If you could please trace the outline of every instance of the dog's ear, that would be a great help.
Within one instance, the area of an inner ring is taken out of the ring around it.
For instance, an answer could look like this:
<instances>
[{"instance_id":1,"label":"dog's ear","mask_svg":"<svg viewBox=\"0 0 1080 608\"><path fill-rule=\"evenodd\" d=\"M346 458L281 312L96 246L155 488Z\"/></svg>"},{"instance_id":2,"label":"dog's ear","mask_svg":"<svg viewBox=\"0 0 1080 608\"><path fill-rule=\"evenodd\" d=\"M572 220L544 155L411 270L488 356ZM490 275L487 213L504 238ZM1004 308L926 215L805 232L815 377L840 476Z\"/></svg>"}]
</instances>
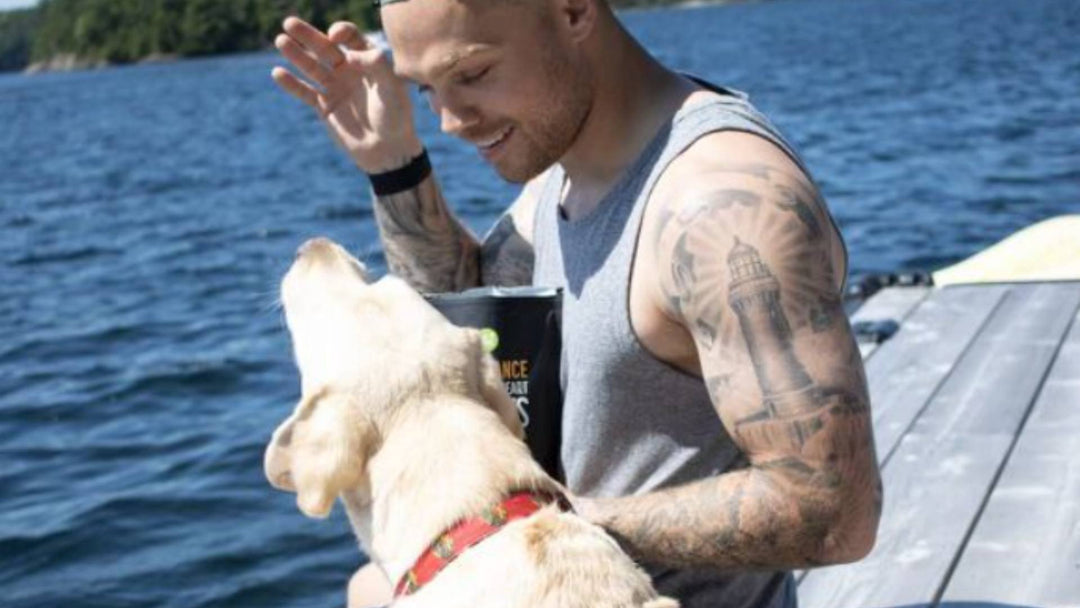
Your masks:
<instances>
[{"instance_id":1,"label":"dog's ear","mask_svg":"<svg viewBox=\"0 0 1080 608\"><path fill-rule=\"evenodd\" d=\"M266 452L264 466L266 475L271 484L281 489L297 492L297 506L307 516L317 518L328 517L337 496L343 491L356 489L361 486L365 477L368 457L376 449L377 433L371 421L361 414L360 408L353 407L347 396L323 390L302 400L293 415L276 430Z\"/></svg>"},{"instance_id":2,"label":"dog's ear","mask_svg":"<svg viewBox=\"0 0 1080 608\"><path fill-rule=\"evenodd\" d=\"M502 381L497 361L484 349L480 331L470 329L470 345L477 359L477 368L481 374L480 383L481 394L484 400L496 413L513 434L520 439L524 439L524 431L521 419L514 402L507 392Z\"/></svg>"}]
</instances>

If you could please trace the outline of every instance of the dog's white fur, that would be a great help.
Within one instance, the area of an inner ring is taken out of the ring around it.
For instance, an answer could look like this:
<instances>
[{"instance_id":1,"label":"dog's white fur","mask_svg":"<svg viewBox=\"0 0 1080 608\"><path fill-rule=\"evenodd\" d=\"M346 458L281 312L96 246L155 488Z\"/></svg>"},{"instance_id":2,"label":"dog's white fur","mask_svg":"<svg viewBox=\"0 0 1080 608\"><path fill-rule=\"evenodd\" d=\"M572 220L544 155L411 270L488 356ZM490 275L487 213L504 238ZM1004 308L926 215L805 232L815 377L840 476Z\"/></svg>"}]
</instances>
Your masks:
<instances>
[{"instance_id":1,"label":"dog's white fur","mask_svg":"<svg viewBox=\"0 0 1080 608\"><path fill-rule=\"evenodd\" d=\"M298 508L310 517L326 517L339 495L363 548L395 584L438 534L463 517L476 514L514 490L561 491L561 487L535 464L522 440L522 430L516 409L502 386L495 361L483 351L478 331L453 326L403 281L390 276L370 285L363 266L339 246L325 239L315 239L302 246L282 285L282 297L302 382L302 398L292 415L275 432L265 455L265 473L273 486L298 493ZM678 603L658 596L649 579L604 531L576 516L548 506L527 519L517 520L460 556L419 591L394 603L400 607L628 607L671 608Z\"/></svg>"}]
</instances>

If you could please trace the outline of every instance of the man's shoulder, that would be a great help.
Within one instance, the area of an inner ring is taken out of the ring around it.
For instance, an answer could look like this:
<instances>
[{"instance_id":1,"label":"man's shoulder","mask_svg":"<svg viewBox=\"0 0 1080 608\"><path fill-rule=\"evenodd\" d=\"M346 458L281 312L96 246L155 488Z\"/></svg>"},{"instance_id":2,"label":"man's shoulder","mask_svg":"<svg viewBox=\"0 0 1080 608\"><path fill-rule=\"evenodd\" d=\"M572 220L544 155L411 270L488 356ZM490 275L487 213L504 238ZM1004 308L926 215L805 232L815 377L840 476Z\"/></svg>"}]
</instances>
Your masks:
<instances>
[{"instance_id":1,"label":"man's shoulder","mask_svg":"<svg viewBox=\"0 0 1080 608\"><path fill-rule=\"evenodd\" d=\"M650 197L650 207L694 204L702 196L718 189L727 189L734 186L759 187L780 181L795 181L812 183L799 164L778 144L759 134L734 130L723 130L709 133L699 138L672 162L658 181Z\"/></svg>"},{"instance_id":2,"label":"man's shoulder","mask_svg":"<svg viewBox=\"0 0 1080 608\"><path fill-rule=\"evenodd\" d=\"M719 131L704 135L671 164L650 196L643 225L643 234L651 235L653 246L645 250L656 257L660 266L668 266L670 255L690 239L718 239L721 232L732 238L758 233L760 237L753 245L760 254L774 257L777 262L788 260L791 251L825 251L824 263L830 266L836 289L841 289L847 269L846 248L825 201L812 179L795 159L778 144L760 135L738 131ZM791 242L770 231L795 230L790 237L804 242L801 248L790 248ZM715 255L727 255L728 251L716 250Z\"/></svg>"}]
</instances>

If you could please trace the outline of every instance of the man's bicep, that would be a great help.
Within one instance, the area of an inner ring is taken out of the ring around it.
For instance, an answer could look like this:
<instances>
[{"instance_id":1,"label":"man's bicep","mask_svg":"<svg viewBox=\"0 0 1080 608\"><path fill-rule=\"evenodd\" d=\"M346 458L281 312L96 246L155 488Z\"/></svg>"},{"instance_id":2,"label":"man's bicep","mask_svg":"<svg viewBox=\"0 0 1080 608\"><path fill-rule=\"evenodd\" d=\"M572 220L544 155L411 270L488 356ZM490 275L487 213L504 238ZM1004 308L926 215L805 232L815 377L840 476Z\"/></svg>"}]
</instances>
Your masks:
<instances>
[{"instance_id":1,"label":"man's bicep","mask_svg":"<svg viewBox=\"0 0 1080 608\"><path fill-rule=\"evenodd\" d=\"M718 172L709 188L692 199L684 199L666 214L658 239L661 283L669 313L681 321L693 335L706 385L725 425L753 463L792 458L814 465L835 452L836 435L858 435L857 442L869 441L866 390L861 361L842 307L836 268L834 233L810 181L801 176L758 168L751 172L736 170ZM851 420L840 422L835 417L850 414Z\"/></svg>"}]
</instances>

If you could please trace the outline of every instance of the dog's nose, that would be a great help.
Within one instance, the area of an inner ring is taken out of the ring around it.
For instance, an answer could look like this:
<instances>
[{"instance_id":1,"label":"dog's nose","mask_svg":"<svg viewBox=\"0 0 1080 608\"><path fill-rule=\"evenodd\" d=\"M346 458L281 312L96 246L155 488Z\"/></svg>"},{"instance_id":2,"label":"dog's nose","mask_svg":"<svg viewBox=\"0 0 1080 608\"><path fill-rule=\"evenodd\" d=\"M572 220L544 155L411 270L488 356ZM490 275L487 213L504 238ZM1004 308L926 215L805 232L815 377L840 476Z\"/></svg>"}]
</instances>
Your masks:
<instances>
[{"instance_id":1,"label":"dog's nose","mask_svg":"<svg viewBox=\"0 0 1080 608\"><path fill-rule=\"evenodd\" d=\"M317 237L308 240L301 245L297 251L297 258L314 257L320 257L333 252L334 247L334 243L330 240L324 237Z\"/></svg>"}]
</instances>

